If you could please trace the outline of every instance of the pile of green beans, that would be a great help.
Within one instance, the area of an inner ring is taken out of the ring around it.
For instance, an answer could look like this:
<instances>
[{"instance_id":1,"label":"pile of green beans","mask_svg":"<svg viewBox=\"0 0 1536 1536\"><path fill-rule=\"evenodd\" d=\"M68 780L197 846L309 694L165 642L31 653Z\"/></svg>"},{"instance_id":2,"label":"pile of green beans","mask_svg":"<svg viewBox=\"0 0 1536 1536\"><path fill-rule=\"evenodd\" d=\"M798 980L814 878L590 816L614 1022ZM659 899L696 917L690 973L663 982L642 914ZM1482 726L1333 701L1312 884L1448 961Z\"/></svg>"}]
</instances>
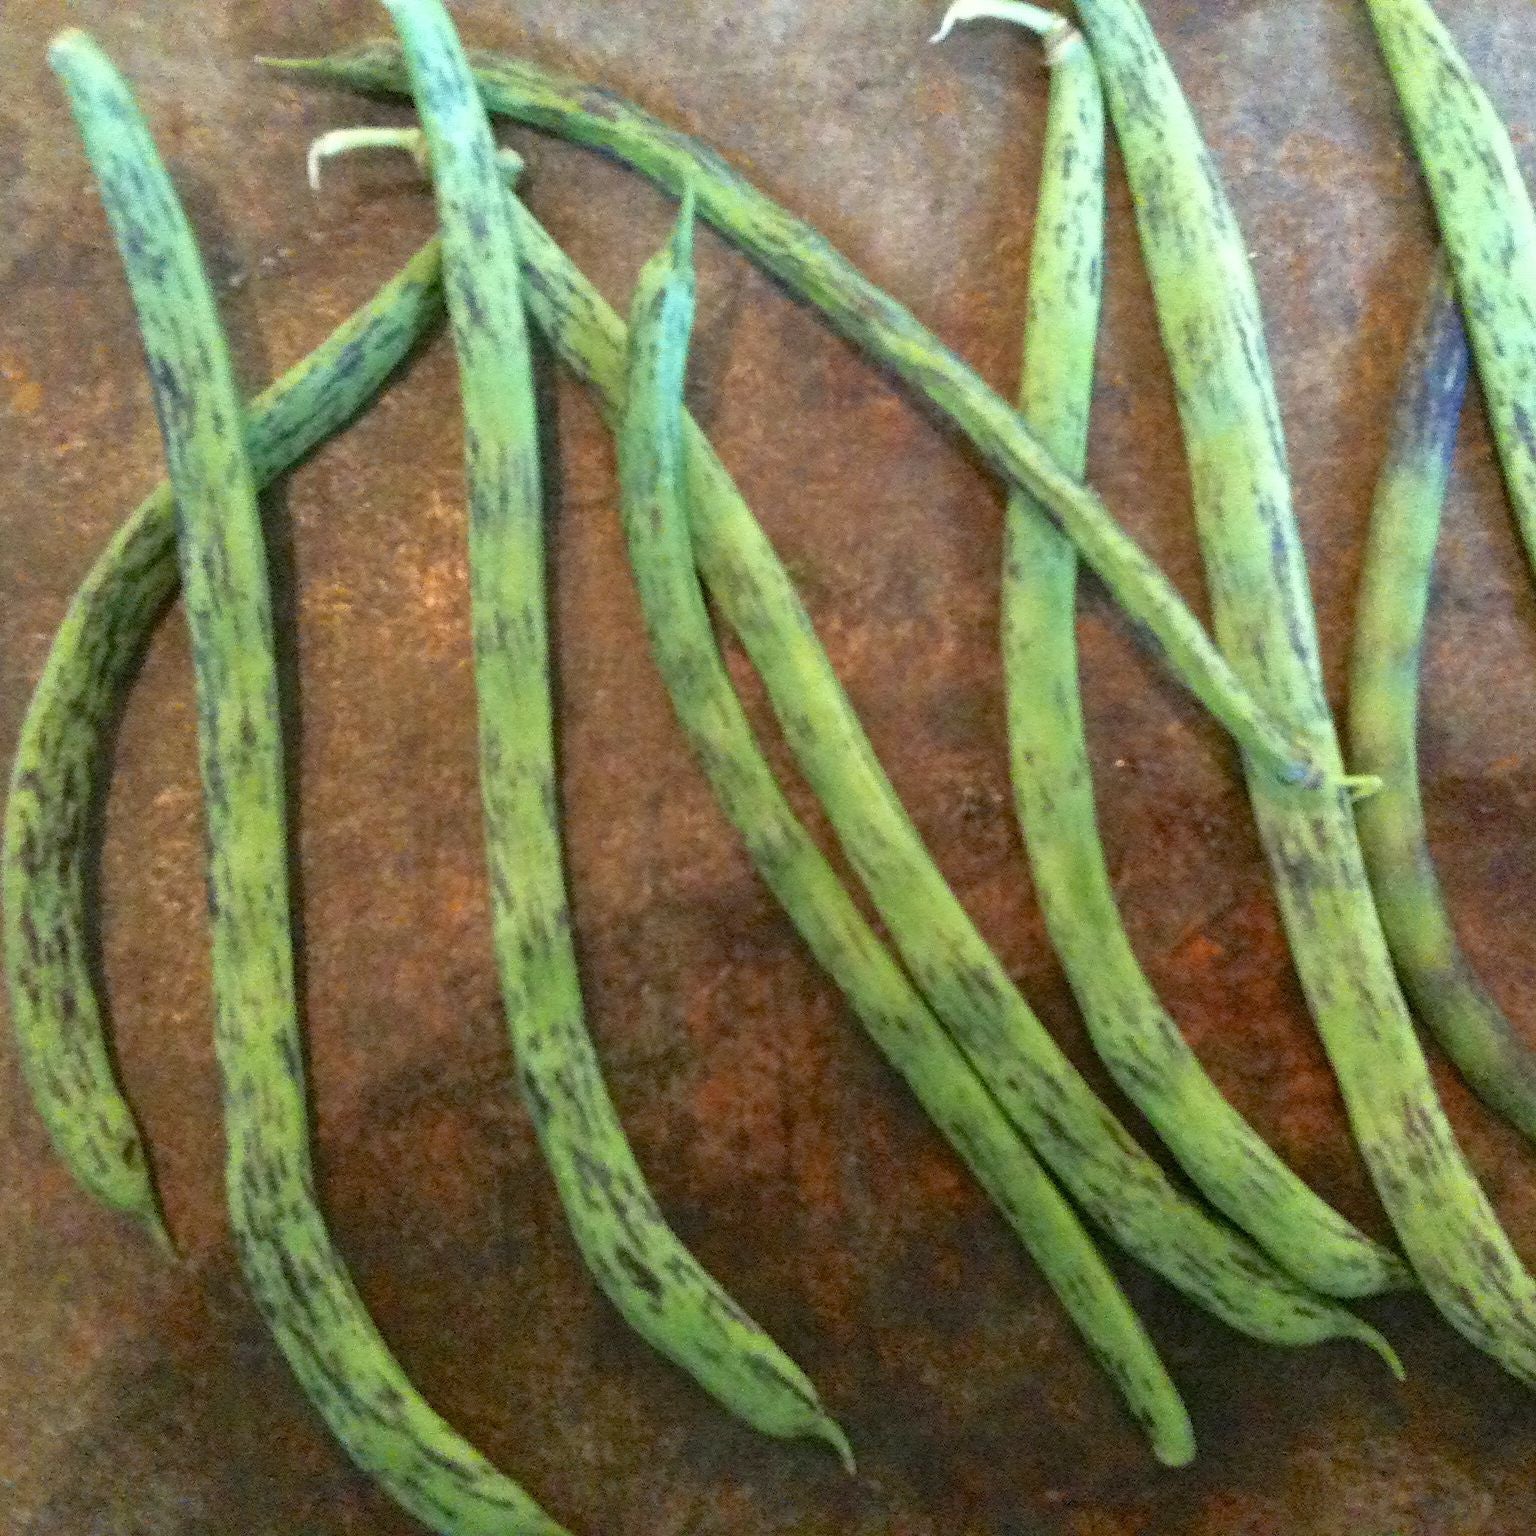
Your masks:
<instances>
[{"instance_id":1,"label":"pile of green beans","mask_svg":"<svg viewBox=\"0 0 1536 1536\"><path fill-rule=\"evenodd\" d=\"M816 956L842 989L866 1028L1013 1226L1148 1434L1158 1459L1175 1467L1193 1459L1194 1441L1187 1414L1149 1338L1081 1223L871 928L785 799L761 750L719 652L694 564L688 512L686 418L681 405L687 342L692 322L690 197L678 235L637 287L618 449L624 525L655 658L683 728L722 806L745 840L754 863Z\"/></svg>"},{"instance_id":2,"label":"pile of green beans","mask_svg":"<svg viewBox=\"0 0 1536 1536\"><path fill-rule=\"evenodd\" d=\"M690 434L688 468L693 549L708 588L763 679L786 738L917 984L999 1103L1078 1202L1121 1246L1233 1327L1271 1343L1295 1345L1350 1337L1376 1349L1398 1370L1392 1349L1365 1321L1300 1286L1248 1242L1181 1192L1096 1096L1039 1022L938 871L873 752L780 559L705 441ZM596 387L610 416L623 405L623 337L616 320L552 244L525 237L523 255L530 312L559 355Z\"/></svg>"},{"instance_id":3,"label":"pile of green beans","mask_svg":"<svg viewBox=\"0 0 1536 1536\"><path fill-rule=\"evenodd\" d=\"M1341 757L1325 693L1304 557L1294 520L1284 441L1253 276L1240 230L1174 73L1136 0L1078 0L1077 11L1093 43L1123 154L1188 450L1197 523L1219 641L1248 686L1278 710L1319 761L1337 765ZM1250 759L1245 763L1250 797L1271 870L1297 972L1340 1085L1355 1136L1383 1204L1426 1291L1454 1327L1520 1379L1536 1386L1536 1290L1460 1148L1441 1106L1400 991L1371 892L1350 805L1344 793L1299 794Z\"/></svg>"},{"instance_id":4,"label":"pile of green beans","mask_svg":"<svg viewBox=\"0 0 1536 1536\"><path fill-rule=\"evenodd\" d=\"M1425 0L1366 0L1433 195L1447 250L1408 358L1371 524L1353 663L1351 727L1359 774L1347 773L1326 699L1277 403L1249 258L1195 119L1137 0L1076 0L1078 23L1024 0L957 0L943 22L1006 19L1040 35L1052 77L1017 411L826 243L698 144L612 94L517 60L465 53L441 0L383 0L399 37L318 60L266 61L314 79L412 97L421 126L327 134L310 158L364 146L407 149L432 179L440 234L318 349L248 405L240 399L196 241L131 91L89 37L63 32L50 48L95 173L138 316L169 474L94 564L61 625L21 730L0 848L5 970L23 1071L56 1150L82 1188L170 1249L143 1135L115 1077L90 955L88 877L113 720L154 625L180 584L192 643L229 1221L255 1304L306 1393L347 1453L399 1505L442 1536L561 1536L563 1528L429 1407L377 1333L327 1229L315 1193L294 975L281 721L258 490L357 414L445 309L459 365L483 823L496 959L518 1081L574 1241L597 1285L642 1337L763 1434L823 1440L852 1472L851 1446L807 1377L673 1235L629 1146L584 1022L560 831L543 503L529 326L592 392L617 441L622 525L653 656L690 749L752 862L868 1034L1005 1217L1165 1465L1192 1461L1195 1435L1177 1387L1083 1219L1230 1326L1279 1345L1354 1338L1402 1373L1390 1344L1339 1301L1421 1284L1452 1324L1518 1378L1536 1386L1536 1292L1450 1132L1398 986L1485 1099L1536 1138L1536 1063L1462 956L1428 855L1416 762L1417 682L1434 556L1468 374L1469 332L1516 511L1536 560L1536 217L1501 123ZM1049 930L1100 1056L1215 1212L1140 1148L1047 1033L947 885L880 765L777 553L683 403L695 306L695 218L707 219L951 420L1009 485L1000 625L1015 806ZM1224 1099L1160 1003L1130 948L1099 839L1073 632L1080 557L1238 746L1301 983L1341 1085L1352 1129L1409 1261L1369 1238L1310 1191ZM1214 616L1214 641L1084 482L1103 279L1105 102L1119 138L1178 399ZM674 233L638 276L627 328L509 187L521 162L493 142L490 111L609 152L681 198ZM709 602L744 645L792 754L886 929L878 934L787 801L737 694L713 630Z\"/></svg>"},{"instance_id":5,"label":"pile of green beans","mask_svg":"<svg viewBox=\"0 0 1536 1536\"><path fill-rule=\"evenodd\" d=\"M478 52L470 57L482 97L493 112L613 154L676 196L692 184L700 213L794 292L819 307L836 328L932 401L1001 473L1031 490L1058 520L1146 640L1162 652L1170 668L1242 745L1284 781L1316 786L1326 776L1295 745L1237 678L1166 577L1121 530L1095 493L1059 466L1013 410L901 305L868 281L819 234L745 182L709 149L601 88L551 72L527 61ZM385 40L319 59L262 60L271 68L368 92L403 93L407 77L397 44Z\"/></svg>"},{"instance_id":6,"label":"pile of green beans","mask_svg":"<svg viewBox=\"0 0 1536 1536\"><path fill-rule=\"evenodd\" d=\"M1101 1103L1038 1021L943 879L883 772L771 544L716 464L694 453L691 513L696 555L711 591L763 677L792 750L821 801L916 983L1005 1110L1078 1202L1121 1246L1230 1325L1259 1339L1293 1345L1347 1337L1366 1343L1398 1370L1396 1357L1374 1328L1294 1281L1250 1243L1182 1194ZM700 211L876 356L915 380L987 453L1026 477L1093 561L1103 506L1049 458L1013 412L891 298L879 293L817 235L740 180L709 151L609 94L525 64L481 54L473 59L482 95L491 109L608 149L673 190L692 185ZM537 269L528 275L530 309L542 327L544 308L565 305L554 348L606 394L622 389L617 345L585 295L571 298L568 279ZM329 59L285 66L367 89L398 90L400 64L393 45L378 44ZM1335 793L1308 782L1292 786L1307 799ZM539 268L544 249L534 246L531 266ZM1116 531L1117 550L1134 550Z\"/></svg>"},{"instance_id":7,"label":"pile of green beans","mask_svg":"<svg viewBox=\"0 0 1536 1536\"><path fill-rule=\"evenodd\" d=\"M1007 507L1001 613L1011 771L1017 813L1046 924L1100 1058L1211 1204L1254 1238L1278 1265L1321 1294L1360 1298L1413 1283L1400 1259L1372 1241L1307 1187L1224 1098L1160 1002L1138 962L1123 924L1097 827L1091 765L1079 687L1075 621L1078 560L1074 549L1031 494L1015 487ZM1081 34L1052 14L1008 0L960 0L946 16L940 38L959 20L999 19L1041 31L1053 78L1032 259L1020 411L1061 463L1081 476L1085 470L1103 265L1104 104L1097 69Z\"/></svg>"}]
</instances>

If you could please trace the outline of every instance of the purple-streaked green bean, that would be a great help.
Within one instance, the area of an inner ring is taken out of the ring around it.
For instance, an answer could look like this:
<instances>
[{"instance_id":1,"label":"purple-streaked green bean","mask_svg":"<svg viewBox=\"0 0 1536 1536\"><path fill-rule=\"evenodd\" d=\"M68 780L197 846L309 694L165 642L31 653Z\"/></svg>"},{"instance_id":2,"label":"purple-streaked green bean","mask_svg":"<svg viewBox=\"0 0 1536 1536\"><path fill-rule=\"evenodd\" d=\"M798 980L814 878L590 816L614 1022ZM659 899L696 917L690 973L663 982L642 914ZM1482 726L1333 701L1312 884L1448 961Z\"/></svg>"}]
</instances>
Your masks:
<instances>
[{"instance_id":1,"label":"purple-streaked green bean","mask_svg":"<svg viewBox=\"0 0 1536 1536\"><path fill-rule=\"evenodd\" d=\"M1468 377L1467 339L1451 275L1441 264L1403 370L1390 449L1378 483L1358 603L1350 685L1350 746L1361 765L1383 778L1385 789L1356 809L1356 819L1377 905L1398 972L1417 1013L1481 1098L1530 1137L1536 1140L1536 1055L1520 1038L1463 953L1435 871L1426 831L1417 753L1419 675L1435 557Z\"/></svg>"},{"instance_id":2,"label":"purple-streaked green bean","mask_svg":"<svg viewBox=\"0 0 1536 1536\"><path fill-rule=\"evenodd\" d=\"M454 28L440 0L385 0L403 41L426 141L444 248L444 286L460 372L465 425L471 618L479 715L481 779L497 966L522 1089L577 1244L597 1283L634 1329L740 1417L768 1435L821 1438L852 1468L847 1440L800 1369L701 1266L668 1226L626 1139L584 1021L559 834L543 519L533 384L520 277L518 224L487 119Z\"/></svg>"}]
</instances>

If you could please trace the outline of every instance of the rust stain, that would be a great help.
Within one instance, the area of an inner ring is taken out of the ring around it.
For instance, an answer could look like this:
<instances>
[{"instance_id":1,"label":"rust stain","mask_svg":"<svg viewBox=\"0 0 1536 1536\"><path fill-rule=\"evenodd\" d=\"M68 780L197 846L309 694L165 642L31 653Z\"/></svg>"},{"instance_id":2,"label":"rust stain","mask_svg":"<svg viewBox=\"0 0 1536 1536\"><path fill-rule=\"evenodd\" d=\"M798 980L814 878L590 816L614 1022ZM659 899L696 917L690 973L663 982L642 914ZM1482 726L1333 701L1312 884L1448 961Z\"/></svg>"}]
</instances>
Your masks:
<instances>
[{"instance_id":1,"label":"rust stain","mask_svg":"<svg viewBox=\"0 0 1536 1536\"><path fill-rule=\"evenodd\" d=\"M1204 933L1196 933L1179 944L1170 955L1171 961L1177 966L1191 973L1196 974L1209 970L1226 956L1226 950L1220 943Z\"/></svg>"},{"instance_id":2,"label":"rust stain","mask_svg":"<svg viewBox=\"0 0 1536 1536\"><path fill-rule=\"evenodd\" d=\"M26 416L35 414L41 407L45 398L44 387L41 381L32 376L24 361L14 354L0 352L0 376L9 386L8 406L12 414Z\"/></svg>"}]
</instances>

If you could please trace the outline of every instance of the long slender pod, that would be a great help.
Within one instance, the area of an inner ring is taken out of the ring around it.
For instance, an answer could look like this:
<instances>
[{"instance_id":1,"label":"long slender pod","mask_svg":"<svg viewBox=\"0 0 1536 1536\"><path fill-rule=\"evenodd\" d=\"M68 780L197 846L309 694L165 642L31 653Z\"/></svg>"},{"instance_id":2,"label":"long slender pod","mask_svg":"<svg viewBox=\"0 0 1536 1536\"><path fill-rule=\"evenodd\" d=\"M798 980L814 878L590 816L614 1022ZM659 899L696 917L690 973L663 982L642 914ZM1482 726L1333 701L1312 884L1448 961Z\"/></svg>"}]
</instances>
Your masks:
<instances>
[{"instance_id":1,"label":"long slender pod","mask_svg":"<svg viewBox=\"0 0 1536 1536\"><path fill-rule=\"evenodd\" d=\"M224 1093L229 1211L244 1272L264 1316L308 1395L356 1462L406 1509L444 1536L559 1536L561 1528L445 1423L416 1392L371 1323L315 1204L289 926L283 770L267 574L244 418L216 309L188 224L137 105L110 62L83 33L66 31L51 45L50 60L64 82L97 178L138 311L175 500L177 544L194 660L207 830L217 1054Z\"/></svg>"},{"instance_id":2,"label":"long slender pod","mask_svg":"<svg viewBox=\"0 0 1536 1536\"><path fill-rule=\"evenodd\" d=\"M823 1409L811 1382L689 1253L666 1224L623 1133L586 1028L571 932L558 825L538 443L512 197L500 179L490 127L451 22L439 0L386 0L404 44L428 147L443 239L445 291L461 376L469 495L469 565L483 800L498 966L522 1087L577 1243L598 1283L635 1330L743 1419L769 1435L822 1438L852 1468L847 1439Z\"/></svg>"},{"instance_id":3,"label":"long slender pod","mask_svg":"<svg viewBox=\"0 0 1536 1536\"><path fill-rule=\"evenodd\" d=\"M52 645L23 723L11 777L0 860L4 900L4 964L21 1059L31 1093L57 1150L82 1188L167 1242L140 1134L114 1074L91 959L87 888L93 803L105 779L111 727L155 623L177 585L173 493L163 484L148 496L115 534L78 589ZM347 423L371 399L442 310L439 247L433 240L320 346L250 403L245 440L258 486L267 484Z\"/></svg>"},{"instance_id":4,"label":"long slender pod","mask_svg":"<svg viewBox=\"0 0 1536 1536\"><path fill-rule=\"evenodd\" d=\"M1468 375L1468 340L1450 273L1441 265L1404 368L1389 452L1378 483L1358 602L1350 685L1350 743L1355 756L1385 781L1382 794L1357 807L1356 820L1376 903L1397 970L1418 1015L1484 1101L1536 1140L1536 1054L1521 1040L1462 952L1428 847L1417 755L1419 674L1436 550Z\"/></svg>"},{"instance_id":5,"label":"long slender pod","mask_svg":"<svg viewBox=\"0 0 1536 1536\"><path fill-rule=\"evenodd\" d=\"M1011 407L897 302L874 286L817 233L745 182L716 153L606 90L556 74L525 61L479 52L471 57L481 94L490 110L614 155L674 194L693 185L700 213L799 296L819 308L841 332L946 414L1004 476L1030 489L1063 527L1144 636L1161 650L1171 668L1244 747L1285 780L1320 784L1321 776L1244 688L1165 576L1120 529L1096 495L1055 462ZM399 48L386 42L369 44L322 59L262 61L313 78L365 90L399 94L408 88Z\"/></svg>"},{"instance_id":6,"label":"long slender pod","mask_svg":"<svg viewBox=\"0 0 1536 1536\"><path fill-rule=\"evenodd\" d=\"M1139 965L1121 918L1099 833L1078 677L1075 550L1028 493L1015 489L1008 506L1002 588L1002 629L1011 767L1016 809L1047 926L1099 1055L1122 1090L1139 1107L1203 1194L1298 1279L1323 1293L1355 1298L1412 1283L1407 1267L1337 1213L1288 1168L1218 1091ZM1061 465L1082 474L1086 463L1102 280L1104 217L1104 109L1098 74L1084 38L1064 17L1000 0L962 0L948 12L940 38L958 21L988 18L1011 21L1042 31L1052 84L1032 257L1020 411Z\"/></svg>"},{"instance_id":7,"label":"long slender pod","mask_svg":"<svg viewBox=\"0 0 1536 1536\"><path fill-rule=\"evenodd\" d=\"M1366 0L1435 207L1443 241L1451 261L1508 488L1529 557L1536 563L1536 214L1507 130L1428 0Z\"/></svg>"},{"instance_id":8,"label":"long slender pod","mask_svg":"<svg viewBox=\"0 0 1536 1536\"><path fill-rule=\"evenodd\" d=\"M1187 102L1136 0L1076 0L1103 78L1125 162L1188 447L1197 519L1218 636L1232 663L1305 739L1320 762L1338 765L1339 749L1325 693L1304 557L1293 515L1283 437L1253 277L1239 228ZM1437 1097L1398 986L1369 887L1350 806L1342 793L1298 795L1250 761L1248 785L1301 983L1342 1089L1354 1134L1410 1261L1436 1304L1458 1329L1523 1379L1536 1383L1536 1291L1457 1144Z\"/></svg>"},{"instance_id":9,"label":"long slender pod","mask_svg":"<svg viewBox=\"0 0 1536 1536\"><path fill-rule=\"evenodd\" d=\"M654 656L695 756L760 872L817 958L848 998L864 1027L1014 1228L1149 1437L1156 1457L1166 1465L1185 1465L1195 1452L1187 1413L1141 1323L1077 1217L877 937L786 800L757 742L719 652L693 560L686 505L683 384L693 317L692 208L686 208L672 242L645 271L635 294L619 448L624 525Z\"/></svg>"},{"instance_id":10,"label":"long slender pod","mask_svg":"<svg viewBox=\"0 0 1536 1536\"><path fill-rule=\"evenodd\" d=\"M962 1044L989 1088L1072 1194L1121 1245L1229 1323L1261 1339L1288 1345L1351 1337L1367 1344L1398 1368L1389 1346L1362 1320L1300 1286L1242 1238L1182 1195L1096 1098L1029 1009L946 885L880 767L780 560L706 440L690 420L684 428L690 524L696 558L711 594L764 677L789 740L929 1002ZM515 202L528 312L570 369L595 388L608 421L616 422L623 405L626 332L618 317L521 204Z\"/></svg>"}]
</instances>

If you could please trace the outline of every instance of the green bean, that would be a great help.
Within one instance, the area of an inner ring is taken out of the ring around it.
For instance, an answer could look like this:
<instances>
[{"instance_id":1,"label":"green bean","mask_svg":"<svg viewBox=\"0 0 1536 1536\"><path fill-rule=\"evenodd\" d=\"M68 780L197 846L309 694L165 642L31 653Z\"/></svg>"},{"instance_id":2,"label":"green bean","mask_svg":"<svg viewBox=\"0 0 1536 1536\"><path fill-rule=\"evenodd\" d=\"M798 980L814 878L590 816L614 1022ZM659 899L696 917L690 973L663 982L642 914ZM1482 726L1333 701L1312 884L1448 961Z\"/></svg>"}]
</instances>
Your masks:
<instances>
[{"instance_id":1,"label":"green bean","mask_svg":"<svg viewBox=\"0 0 1536 1536\"><path fill-rule=\"evenodd\" d=\"M756 867L818 960L841 988L864 1027L1013 1227L1149 1436L1156 1456L1166 1465L1184 1466L1195 1454L1187 1412L1141 1324L1078 1218L887 952L786 800L756 740L719 652L693 561L686 506L683 380L693 313L691 194L685 194L685 209L672 243L646 270L635 296L619 454L625 533L654 655L685 733L722 807L741 835Z\"/></svg>"},{"instance_id":2,"label":"green bean","mask_svg":"<svg viewBox=\"0 0 1536 1536\"><path fill-rule=\"evenodd\" d=\"M1387 1343L1363 1321L1295 1284L1247 1242L1183 1197L1097 1100L1032 1014L936 870L876 760L781 563L723 467L692 424L685 427L690 518L697 560L710 591L770 686L777 713L813 787L841 824L837 829L865 883L880 887L876 902L919 983L999 1101L1078 1200L1126 1248L1234 1326L1273 1343L1301 1344L1331 1338L1358 1338L1399 1368ZM625 334L621 321L515 199L528 312L567 366L594 388L611 423L622 408Z\"/></svg>"},{"instance_id":3,"label":"green bean","mask_svg":"<svg viewBox=\"0 0 1536 1536\"><path fill-rule=\"evenodd\" d=\"M1481 1097L1528 1136L1536 1140L1536 1055L1524 1044L1461 950L1428 847L1417 759L1417 714L1420 665L1435 554L1468 376L1467 338L1450 275L1442 263L1405 366L1389 453L1379 481L1361 580L1350 684L1350 740L1359 761L1381 774L1388 788L1357 811L1357 823L1377 906L1397 970L1420 1018Z\"/></svg>"},{"instance_id":4,"label":"green bean","mask_svg":"<svg viewBox=\"0 0 1536 1536\"><path fill-rule=\"evenodd\" d=\"M1303 552L1293 516L1282 432L1253 277L1239 228L1173 71L1136 0L1078 0L1077 8L1095 52L1120 141L1188 445L1197 519L1219 640L1250 685L1275 705L1323 763L1338 765L1339 751L1325 692ZM1523 1379L1536 1383L1536 1293L1459 1148L1437 1098L1399 989L1370 892L1350 807L1342 794L1299 795L1250 762L1247 781L1299 976L1341 1087L1352 1127L1383 1202L1424 1288L1457 1329Z\"/></svg>"},{"instance_id":5,"label":"green bean","mask_svg":"<svg viewBox=\"0 0 1536 1536\"><path fill-rule=\"evenodd\" d=\"M1030 489L1065 530L1146 639L1161 650L1171 668L1234 736L1284 780L1318 784L1321 778L1235 676L1164 575L1119 528L1096 495L1056 463L1012 409L898 303L872 285L818 234L748 185L712 151L611 93L522 61L479 52L473 58L477 82L490 110L611 153L674 194L693 184L701 214L801 297L818 306L839 330L947 415L1003 476ZM379 42L314 60L264 60L268 65L365 90L401 93L406 85L398 48Z\"/></svg>"},{"instance_id":6,"label":"green bean","mask_svg":"<svg viewBox=\"0 0 1536 1536\"><path fill-rule=\"evenodd\" d=\"M1536 563L1536 213L1505 126L1455 46L1454 40L1426 0L1366 0L1432 198L1459 292L1511 499L1528 554Z\"/></svg>"},{"instance_id":7,"label":"green bean","mask_svg":"<svg viewBox=\"0 0 1536 1536\"><path fill-rule=\"evenodd\" d=\"M1123 1092L1140 1108L1201 1192L1297 1278L1325 1295L1364 1296L1413 1283L1403 1262L1370 1240L1311 1191L1222 1096L1156 995L1138 962L1120 916L1097 826L1092 777L1079 688L1075 619L1077 562L1074 549L1026 492L1014 490L1007 512L1002 617L1011 766L1016 808L1047 926L1099 1055ZM1052 78L1045 156L1033 247L1020 410L1059 462L1079 473L1085 470L1103 263L1104 114L1099 78L1085 41L1064 17L1001 0L960 0L947 14L940 38L958 21L989 18L1012 21L1043 32Z\"/></svg>"},{"instance_id":8,"label":"green bean","mask_svg":"<svg viewBox=\"0 0 1536 1536\"><path fill-rule=\"evenodd\" d=\"M138 107L109 61L83 33L67 31L54 41L49 59L63 79L96 175L138 311L176 505L177 544L194 660L201 764L208 819L208 875L218 1062L224 1091L227 1198L242 1267L263 1314L305 1390L348 1451L402 1506L444 1536L559 1536L560 1527L445 1424L417 1394L369 1320L316 1207L293 985L281 744L267 574L252 469L244 447L245 420L213 300L191 231Z\"/></svg>"},{"instance_id":9,"label":"green bean","mask_svg":"<svg viewBox=\"0 0 1536 1536\"><path fill-rule=\"evenodd\" d=\"M462 384L469 497L469 562L483 802L498 966L522 1087L577 1244L598 1283L635 1330L741 1418L771 1436L821 1438L852 1471L851 1450L805 1375L702 1267L669 1229L624 1135L584 1022L559 839L537 434L512 197L501 183L489 124L442 0L385 0L403 40L429 151L444 245L445 288Z\"/></svg>"},{"instance_id":10,"label":"green bean","mask_svg":"<svg viewBox=\"0 0 1536 1536\"><path fill-rule=\"evenodd\" d=\"M142 1139L114 1074L92 968L87 888L93 826L92 806L105 780L112 725L151 632L177 585L173 494L164 484L141 503L99 556L74 597L52 645L22 726L6 811L3 854L5 962L13 1019L26 1078L55 1148L81 1186L110 1208L129 1214L168 1247ZM258 485L265 485L342 427L372 398L441 311L439 247L433 240L319 347L248 405L247 448Z\"/></svg>"}]
</instances>

